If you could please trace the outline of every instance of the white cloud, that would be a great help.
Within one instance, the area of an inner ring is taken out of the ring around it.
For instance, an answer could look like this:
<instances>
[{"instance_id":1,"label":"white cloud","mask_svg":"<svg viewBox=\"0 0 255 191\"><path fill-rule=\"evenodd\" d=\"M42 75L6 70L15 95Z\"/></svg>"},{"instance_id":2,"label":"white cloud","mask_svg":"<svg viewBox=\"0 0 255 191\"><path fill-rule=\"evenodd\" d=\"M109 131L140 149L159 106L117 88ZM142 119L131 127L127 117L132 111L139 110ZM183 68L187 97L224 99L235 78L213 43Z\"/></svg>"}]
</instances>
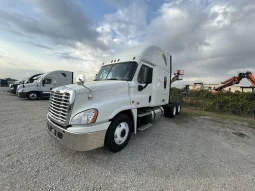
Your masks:
<instances>
[{"instance_id":1,"label":"white cloud","mask_svg":"<svg viewBox=\"0 0 255 191\"><path fill-rule=\"evenodd\" d=\"M144 13L146 13L146 5L138 11L141 14L136 14L138 8L131 3L122 7L115 13L106 16L101 29L101 34L103 34L108 45L127 47L131 47L140 44L155 44L169 51L173 56L174 69L184 69L185 73L184 80L178 84L192 83L196 80L206 83L218 83L226 78L237 74L237 72L244 72L248 69L255 71L255 59L253 55L255 51L255 38L251 38L255 32L255 2L250 0L240 1L232 1L228 0L207 2L209 1L182 1L166 1L157 12L156 17L146 24Z\"/></svg>"},{"instance_id":2,"label":"white cloud","mask_svg":"<svg viewBox=\"0 0 255 191\"><path fill-rule=\"evenodd\" d=\"M144 1L136 1L129 4L123 3L125 4L117 4L118 10L114 13L105 15L104 20L101 24L97 29L97 30L101 36L99 37L103 42L114 50L124 50L125 48L135 46L139 44L139 39L145 34L147 29L146 18L146 5ZM111 0L111 5L115 2Z\"/></svg>"},{"instance_id":3,"label":"white cloud","mask_svg":"<svg viewBox=\"0 0 255 191\"><path fill-rule=\"evenodd\" d=\"M100 40L99 33L94 29L92 21L84 14L81 4L79 2L66 0L51 1L47 2L40 0L33 1L29 0L25 1L21 0L17 0L17 4L22 5L21 11L7 0L0 1L0 19L1 29L5 33L9 32L8 36L16 37L14 39L10 38L10 41L6 40L4 41L4 37L0 37L0 41L4 43L1 53L0 68L0 76L5 77L22 78L28 75L23 71L26 70L30 73L37 71L45 72L53 70L62 69L74 71L75 75L82 72L86 74L88 80L92 80L96 72L100 66L101 58L108 53L108 49L105 43Z\"/></svg>"},{"instance_id":4,"label":"white cloud","mask_svg":"<svg viewBox=\"0 0 255 191\"><path fill-rule=\"evenodd\" d=\"M220 26L218 27L230 25L232 20L231 16L235 15L238 10L234 7L229 7L226 5L214 5L210 10L209 16L214 17L214 18L211 24L213 25L211 26Z\"/></svg>"},{"instance_id":5,"label":"white cloud","mask_svg":"<svg viewBox=\"0 0 255 191\"><path fill-rule=\"evenodd\" d=\"M18 79L21 79L39 72L48 72L54 70L68 70L74 72L74 77L81 73L85 74L88 81L92 81L101 65L103 51L91 48L86 46L82 44L77 44L77 49L73 50L72 56L63 54L62 51L60 56L69 56L71 59L59 59L52 56L58 55L58 52L51 52L52 58L50 58L43 56L30 54L25 50L16 46L17 45L7 42L1 41L0 52L1 57L0 64L1 62L0 77L10 77ZM79 59L75 59L75 55L79 58L84 58L84 60ZM7 49L9 51L3 51ZM68 49L67 52L71 52Z\"/></svg>"}]
</instances>

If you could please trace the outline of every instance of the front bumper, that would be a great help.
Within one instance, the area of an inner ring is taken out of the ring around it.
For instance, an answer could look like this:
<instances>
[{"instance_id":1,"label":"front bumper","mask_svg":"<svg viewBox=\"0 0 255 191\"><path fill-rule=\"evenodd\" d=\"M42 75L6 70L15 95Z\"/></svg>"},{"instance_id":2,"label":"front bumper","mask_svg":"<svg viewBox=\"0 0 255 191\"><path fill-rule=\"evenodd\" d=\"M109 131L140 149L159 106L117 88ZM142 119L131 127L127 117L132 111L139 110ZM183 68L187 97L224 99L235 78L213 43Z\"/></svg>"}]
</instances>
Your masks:
<instances>
[{"instance_id":1,"label":"front bumper","mask_svg":"<svg viewBox=\"0 0 255 191\"><path fill-rule=\"evenodd\" d=\"M67 129L64 129L51 121L47 115L47 131L50 135L55 140L64 146L72 150L79 151L87 151L95 149L104 146L104 142L106 131L110 123L111 122L107 122L102 124L95 125L95 129L102 129L101 131L91 132L81 133L83 132L72 132ZM86 127L84 127L84 130L86 130ZM102 126L100 127L98 128L98 126Z\"/></svg>"},{"instance_id":2,"label":"front bumper","mask_svg":"<svg viewBox=\"0 0 255 191\"><path fill-rule=\"evenodd\" d=\"M9 93L16 94L16 89L12 88L8 91L11 92Z\"/></svg>"},{"instance_id":3,"label":"front bumper","mask_svg":"<svg viewBox=\"0 0 255 191\"><path fill-rule=\"evenodd\" d=\"M22 98L26 98L26 92L19 92L18 91L17 96Z\"/></svg>"}]
</instances>

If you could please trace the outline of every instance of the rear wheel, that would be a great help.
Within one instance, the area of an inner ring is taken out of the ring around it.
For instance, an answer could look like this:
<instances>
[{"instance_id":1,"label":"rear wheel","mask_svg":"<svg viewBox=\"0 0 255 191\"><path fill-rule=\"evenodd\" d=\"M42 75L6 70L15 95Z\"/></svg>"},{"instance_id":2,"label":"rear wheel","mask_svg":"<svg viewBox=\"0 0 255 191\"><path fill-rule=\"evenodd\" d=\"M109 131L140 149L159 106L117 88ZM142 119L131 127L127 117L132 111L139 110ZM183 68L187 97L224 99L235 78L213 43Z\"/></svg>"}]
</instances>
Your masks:
<instances>
[{"instance_id":1,"label":"rear wheel","mask_svg":"<svg viewBox=\"0 0 255 191\"><path fill-rule=\"evenodd\" d=\"M132 122L130 118L130 117L125 114L120 114L114 118L111 123L107 131L105 139L105 146L110 150L113 152L117 152L121 150L127 145L131 135L132 129Z\"/></svg>"},{"instance_id":2,"label":"rear wheel","mask_svg":"<svg viewBox=\"0 0 255 191\"><path fill-rule=\"evenodd\" d=\"M39 94L36 92L31 92L27 93L27 98L30 100L37 100L39 98Z\"/></svg>"},{"instance_id":3,"label":"rear wheel","mask_svg":"<svg viewBox=\"0 0 255 191\"><path fill-rule=\"evenodd\" d=\"M173 118L176 116L177 110L176 104L173 104L171 110L170 117Z\"/></svg>"},{"instance_id":4,"label":"rear wheel","mask_svg":"<svg viewBox=\"0 0 255 191\"><path fill-rule=\"evenodd\" d=\"M164 116L167 117L173 118L177 115L176 114L177 109L176 111L177 108L175 103L170 103L168 104L164 106L163 105L164 111Z\"/></svg>"}]
</instances>

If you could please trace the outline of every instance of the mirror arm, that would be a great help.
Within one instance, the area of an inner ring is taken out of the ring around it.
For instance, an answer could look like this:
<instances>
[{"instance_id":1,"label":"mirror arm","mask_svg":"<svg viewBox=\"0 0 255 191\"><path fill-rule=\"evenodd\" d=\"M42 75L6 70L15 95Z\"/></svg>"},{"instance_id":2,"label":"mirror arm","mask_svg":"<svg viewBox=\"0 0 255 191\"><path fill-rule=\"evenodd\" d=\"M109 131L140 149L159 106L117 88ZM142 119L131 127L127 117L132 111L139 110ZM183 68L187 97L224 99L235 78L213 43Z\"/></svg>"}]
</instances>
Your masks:
<instances>
[{"instance_id":1,"label":"mirror arm","mask_svg":"<svg viewBox=\"0 0 255 191\"><path fill-rule=\"evenodd\" d=\"M146 83L144 87L142 88L145 89L147 87L149 83Z\"/></svg>"},{"instance_id":2,"label":"mirror arm","mask_svg":"<svg viewBox=\"0 0 255 191\"><path fill-rule=\"evenodd\" d=\"M78 80L81 82L82 86L89 90L91 94L92 90L91 89L87 87L83 84L81 79Z\"/></svg>"},{"instance_id":3,"label":"mirror arm","mask_svg":"<svg viewBox=\"0 0 255 191\"><path fill-rule=\"evenodd\" d=\"M149 83L147 83L143 86L141 85L137 86L139 87L138 91L141 91L147 87ZM141 89L140 90L140 88L141 88Z\"/></svg>"}]
</instances>

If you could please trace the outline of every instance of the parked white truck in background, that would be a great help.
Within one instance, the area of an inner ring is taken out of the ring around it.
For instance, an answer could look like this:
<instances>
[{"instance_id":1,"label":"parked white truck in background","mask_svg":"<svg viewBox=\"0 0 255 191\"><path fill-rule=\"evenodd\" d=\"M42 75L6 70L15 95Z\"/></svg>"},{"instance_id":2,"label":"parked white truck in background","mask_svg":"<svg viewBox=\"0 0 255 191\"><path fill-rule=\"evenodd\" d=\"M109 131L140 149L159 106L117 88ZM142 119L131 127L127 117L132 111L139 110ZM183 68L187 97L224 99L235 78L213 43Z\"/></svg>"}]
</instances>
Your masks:
<instances>
[{"instance_id":1,"label":"parked white truck in background","mask_svg":"<svg viewBox=\"0 0 255 191\"><path fill-rule=\"evenodd\" d=\"M17 89L20 84L25 84L32 83L37 79L38 79L39 76L43 74L42 73L40 74L35 74L27 78L20 81L17 81L9 85L10 89L9 92L13 94L17 94Z\"/></svg>"},{"instance_id":2,"label":"parked white truck in background","mask_svg":"<svg viewBox=\"0 0 255 191\"><path fill-rule=\"evenodd\" d=\"M152 121L163 116L170 117L180 113L180 104L171 103L169 100L171 81L171 74L172 70L171 55L160 48L156 46L149 46L145 47L137 47L119 54L103 64L94 82L84 83L85 76L81 75L77 77L77 84L64 86L53 89L50 100L49 109L47 116L47 130L53 138L68 148L79 151L85 151L94 149L103 146L107 147L114 152L118 152L126 146L132 133L136 134L140 130L144 130L151 126Z\"/></svg>"},{"instance_id":3,"label":"parked white truck in background","mask_svg":"<svg viewBox=\"0 0 255 191\"><path fill-rule=\"evenodd\" d=\"M53 71L45 73L38 77L33 83L27 84L22 84L18 85L17 90L17 95L22 98L27 98L31 100L36 100L39 98L45 98L50 97L50 93L52 89L61 86L74 83L73 82L73 72L61 70L55 70L57 71Z\"/></svg>"}]
</instances>

